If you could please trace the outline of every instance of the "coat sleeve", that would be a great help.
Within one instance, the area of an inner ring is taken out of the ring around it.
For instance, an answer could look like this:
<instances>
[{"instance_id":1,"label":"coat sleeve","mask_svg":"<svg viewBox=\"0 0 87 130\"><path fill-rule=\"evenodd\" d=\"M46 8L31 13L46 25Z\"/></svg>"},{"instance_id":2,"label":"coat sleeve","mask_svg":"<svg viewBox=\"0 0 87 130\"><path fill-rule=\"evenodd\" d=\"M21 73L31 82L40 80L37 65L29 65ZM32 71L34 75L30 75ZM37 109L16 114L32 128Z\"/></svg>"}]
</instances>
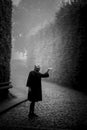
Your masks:
<instances>
[{"instance_id":1,"label":"coat sleeve","mask_svg":"<svg viewBox=\"0 0 87 130\"><path fill-rule=\"evenodd\" d=\"M41 72L40 74L41 78L44 78L49 77L49 73L47 72L43 74Z\"/></svg>"}]
</instances>

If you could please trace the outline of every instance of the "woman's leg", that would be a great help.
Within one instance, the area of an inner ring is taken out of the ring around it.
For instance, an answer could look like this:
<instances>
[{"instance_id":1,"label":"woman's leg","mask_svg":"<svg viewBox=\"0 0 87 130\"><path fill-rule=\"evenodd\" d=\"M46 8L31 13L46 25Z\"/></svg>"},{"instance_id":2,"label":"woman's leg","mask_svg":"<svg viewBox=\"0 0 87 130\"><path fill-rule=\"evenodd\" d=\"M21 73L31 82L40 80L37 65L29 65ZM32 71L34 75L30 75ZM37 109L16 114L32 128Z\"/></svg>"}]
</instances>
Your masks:
<instances>
[{"instance_id":1,"label":"woman's leg","mask_svg":"<svg viewBox=\"0 0 87 130\"><path fill-rule=\"evenodd\" d=\"M34 112L35 102L32 101L30 104L30 109L29 114L35 113Z\"/></svg>"}]
</instances>

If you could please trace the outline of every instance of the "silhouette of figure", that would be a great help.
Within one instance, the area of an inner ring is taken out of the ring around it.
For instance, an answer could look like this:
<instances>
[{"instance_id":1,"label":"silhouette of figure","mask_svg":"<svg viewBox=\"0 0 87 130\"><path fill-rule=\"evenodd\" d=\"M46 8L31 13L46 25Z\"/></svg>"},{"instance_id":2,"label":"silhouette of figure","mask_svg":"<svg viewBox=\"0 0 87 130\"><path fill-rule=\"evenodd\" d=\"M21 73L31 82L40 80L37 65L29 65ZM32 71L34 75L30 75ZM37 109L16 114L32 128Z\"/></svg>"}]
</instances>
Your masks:
<instances>
[{"instance_id":1,"label":"silhouette of figure","mask_svg":"<svg viewBox=\"0 0 87 130\"><path fill-rule=\"evenodd\" d=\"M51 69L48 69L46 73L43 74L39 72L40 70L40 66L39 65L35 65L34 68L35 69L30 72L28 77L26 86L29 88L28 91L28 99L31 103L30 104L29 112L28 116L30 117L34 116L38 116L34 113L35 102L42 101L42 95L41 82L41 78L44 78L49 77L49 70Z\"/></svg>"}]
</instances>

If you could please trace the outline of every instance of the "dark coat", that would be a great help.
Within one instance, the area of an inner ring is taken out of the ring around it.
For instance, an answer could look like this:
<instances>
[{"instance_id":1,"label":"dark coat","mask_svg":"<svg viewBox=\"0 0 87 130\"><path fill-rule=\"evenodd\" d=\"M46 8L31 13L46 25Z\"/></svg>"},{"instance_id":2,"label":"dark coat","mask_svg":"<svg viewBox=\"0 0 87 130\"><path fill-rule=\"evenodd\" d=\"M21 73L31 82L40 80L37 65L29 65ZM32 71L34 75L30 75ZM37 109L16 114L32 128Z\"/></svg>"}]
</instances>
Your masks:
<instances>
[{"instance_id":1,"label":"dark coat","mask_svg":"<svg viewBox=\"0 0 87 130\"><path fill-rule=\"evenodd\" d=\"M33 70L33 71L30 72L28 78L26 86L30 88L29 90L32 90L28 92L28 100L31 101L35 101L33 102L40 101L42 100L42 93L41 82L41 78L49 77L49 76L48 72L47 72L43 74L39 72L37 72Z\"/></svg>"}]
</instances>

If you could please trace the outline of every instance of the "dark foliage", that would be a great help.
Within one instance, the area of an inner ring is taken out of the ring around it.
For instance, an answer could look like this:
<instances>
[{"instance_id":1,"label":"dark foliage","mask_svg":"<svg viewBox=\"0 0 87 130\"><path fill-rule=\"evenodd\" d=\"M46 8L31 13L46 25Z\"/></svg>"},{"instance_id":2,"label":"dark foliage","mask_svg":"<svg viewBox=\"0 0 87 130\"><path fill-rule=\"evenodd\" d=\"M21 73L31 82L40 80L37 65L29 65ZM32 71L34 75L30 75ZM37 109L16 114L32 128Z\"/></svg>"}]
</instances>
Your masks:
<instances>
[{"instance_id":1,"label":"dark foliage","mask_svg":"<svg viewBox=\"0 0 87 130\"><path fill-rule=\"evenodd\" d=\"M10 79L10 67L11 51L11 25L12 9L12 4L11 0L0 0L0 83L3 82L9 81Z\"/></svg>"},{"instance_id":2,"label":"dark foliage","mask_svg":"<svg viewBox=\"0 0 87 130\"><path fill-rule=\"evenodd\" d=\"M56 14L55 24L57 28L61 33L62 39L62 45L66 47L63 49L63 53L65 56L62 62L62 66L64 70L65 68L64 73L66 73L68 74L67 75L64 82L68 81L67 82L66 84L70 84L74 86L78 86L81 90L81 88L85 89L87 88L83 86L85 85L86 87L87 83L86 81L87 79L87 75L86 77L87 71L87 61L86 63L87 57L87 23L87 1L85 0L73 0L75 1L71 1L71 3L66 2L68 3L62 5L60 9ZM67 72L68 66L70 66L70 70L68 70L68 73ZM66 56L70 58L68 59L66 59Z\"/></svg>"}]
</instances>

